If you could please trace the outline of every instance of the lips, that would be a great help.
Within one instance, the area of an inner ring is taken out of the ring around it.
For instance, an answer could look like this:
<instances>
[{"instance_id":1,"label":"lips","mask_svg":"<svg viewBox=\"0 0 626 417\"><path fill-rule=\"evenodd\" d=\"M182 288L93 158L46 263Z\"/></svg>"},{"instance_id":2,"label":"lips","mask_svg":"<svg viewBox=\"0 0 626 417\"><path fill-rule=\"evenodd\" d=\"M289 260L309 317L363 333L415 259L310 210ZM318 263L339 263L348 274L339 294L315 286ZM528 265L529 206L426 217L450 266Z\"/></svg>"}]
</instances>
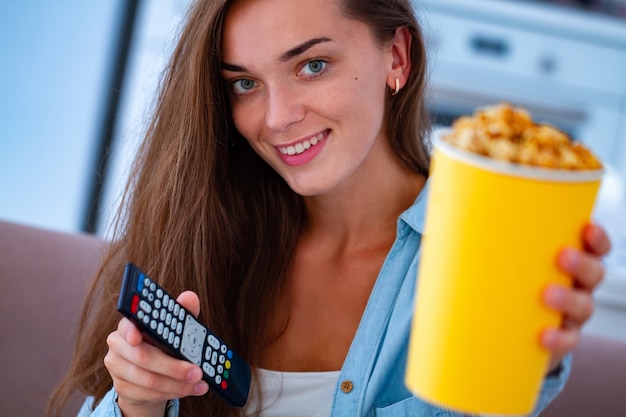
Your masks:
<instances>
[{"instance_id":1,"label":"lips","mask_svg":"<svg viewBox=\"0 0 626 417\"><path fill-rule=\"evenodd\" d=\"M282 146L278 147L279 152L283 155L293 156L294 155L298 155L303 153L312 147L316 145L323 139L327 132L322 132L317 135L311 138L302 141L293 145L286 146Z\"/></svg>"},{"instance_id":2,"label":"lips","mask_svg":"<svg viewBox=\"0 0 626 417\"><path fill-rule=\"evenodd\" d=\"M289 144L289 145L276 147L277 153L281 159L286 165L293 167L305 165L312 161L322 150L329 134L331 130L326 130L322 132L303 140Z\"/></svg>"}]
</instances>

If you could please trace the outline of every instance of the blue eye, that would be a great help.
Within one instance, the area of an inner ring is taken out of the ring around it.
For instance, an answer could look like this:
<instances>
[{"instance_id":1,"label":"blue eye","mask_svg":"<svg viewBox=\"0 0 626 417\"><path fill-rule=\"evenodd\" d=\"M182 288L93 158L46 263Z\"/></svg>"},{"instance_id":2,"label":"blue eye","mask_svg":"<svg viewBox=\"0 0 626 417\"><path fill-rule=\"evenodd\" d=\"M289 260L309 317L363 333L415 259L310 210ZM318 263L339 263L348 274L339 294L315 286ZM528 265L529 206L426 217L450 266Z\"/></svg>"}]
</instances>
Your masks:
<instances>
[{"instance_id":1,"label":"blue eye","mask_svg":"<svg viewBox=\"0 0 626 417\"><path fill-rule=\"evenodd\" d=\"M240 79L238 80L237 80L232 83L232 87L235 93L238 94L244 94L256 87L256 82L252 80L248 79Z\"/></svg>"},{"instance_id":2,"label":"blue eye","mask_svg":"<svg viewBox=\"0 0 626 417\"><path fill-rule=\"evenodd\" d=\"M322 60L313 60L308 62L303 66L303 67L301 71L303 74L308 75L315 75L320 73L326 68L327 64L328 63Z\"/></svg>"}]
</instances>

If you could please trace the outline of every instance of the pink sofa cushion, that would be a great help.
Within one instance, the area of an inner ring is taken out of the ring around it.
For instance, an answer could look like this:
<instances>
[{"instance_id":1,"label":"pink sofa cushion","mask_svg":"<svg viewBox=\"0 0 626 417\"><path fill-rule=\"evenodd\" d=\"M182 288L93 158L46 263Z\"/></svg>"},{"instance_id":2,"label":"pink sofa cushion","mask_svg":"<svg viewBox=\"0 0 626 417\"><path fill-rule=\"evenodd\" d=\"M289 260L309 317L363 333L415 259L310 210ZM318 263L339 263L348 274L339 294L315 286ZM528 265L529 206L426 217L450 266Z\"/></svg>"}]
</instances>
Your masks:
<instances>
[{"instance_id":1,"label":"pink sofa cushion","mask_svg":"<svg viewBox=\"0 0 626 417\"><path fill-rule=\"evenodd\" d=\"M2 310L0 317L0 328L3 334L0 338L0 363L3 385L0 391L0 416L41 416L52 389L66 366L71 353L76 323L89 280L99 266L102 243L91 235L74 235L55 232L0 221L0 280L4 287L0 294L0 303Z\"/></svg>"}]
</instances>

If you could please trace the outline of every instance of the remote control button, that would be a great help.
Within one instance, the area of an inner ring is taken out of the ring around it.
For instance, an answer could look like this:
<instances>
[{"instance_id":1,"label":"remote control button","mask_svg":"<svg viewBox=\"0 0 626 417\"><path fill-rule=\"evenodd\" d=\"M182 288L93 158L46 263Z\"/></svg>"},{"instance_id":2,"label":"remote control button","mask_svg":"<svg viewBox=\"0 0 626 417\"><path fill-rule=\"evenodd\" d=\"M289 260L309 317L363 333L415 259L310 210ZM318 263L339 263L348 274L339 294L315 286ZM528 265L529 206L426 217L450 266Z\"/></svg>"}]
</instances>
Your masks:
<instances>
[{"instance_id":1,"label":"remote control button","mask_svg":"<svg viewBox=\"0 0 626 417\"><path fill-rule=\"evenodd\" d=\"M161 299L163 296L163 290L160 288L159 288L156 290L156 294L159 299Z\"/></svg>"},{"instance_id":2,"label":"remote control button","mask_svg":"<svg viewBox=\"0 0 626 417\"><path fill-rule=\"evenodd\" d=\"M138 319L141 320L144 318L145 314L142 310L139 310L136 314Z\"/></svg>"},{"instance_id":3,"label":"remote control button","mask_svg":"<svg viewBox=\"0 0 626 417\"><path fill-rule=\"evenodd\" d=\"M173 314L174 316L178 316L180 308L181 307L177 304L174 304L173 309Z\"/></svg>"},{"instance_id":4,"label":"remote control button","mask_svg":"<svg viewBox=\"0 0 626 417\"><path fill-rule=\"evenodd\" d=\"M165 327L163 331L163 338L164 340L168 340L170 333L170 331L168 327Z\"/></svg>"},{"instance_id":5,"label":"remote control button","mask_svg":"<svg viewBox=\"0 0 626 417\"><path fill-rule=\"evenodd\" d=\"M218 356L217 352L214 351L212 354L211 360L211 364L215 366L217 363L217 354Z\"/></svg>"},{"instance_id":6,"label":"remote control button","mask_svg":"<svg viewBox=\"0 0 626 417\"><path fill-rule=\"evenodd\" d=\"M155 309L155 310L152 311L152 316L155 320L159 318L159 311Z\"/></svg>"},{"instance_id":7,"label":"remote control button","mask_svg":"<svg viewBox=\"0 0 626 417\"><path fill-rule=\"evenodd\" d=\"M176 349L178 349L180 345L180 338L179 336L175 336L174 338L174 342L173 344Z\"/></svg>"},{"instance_id":8,"label":"remote control button","mask_svg":"<svg viewBox=\"0 0 626 417\"><path fill-rule=\"evenodd\" d=\"M170 298L168 294L164 294L163 297L163 304L164 306L168 306L170 299Z\"/></svg>"},{"instance_id":9,"label":"remote control button","mask_svg":"<svg viewBox=\"0 0 626 417\"><path fill-rule=\"evenodd\" d=\"M227 370L231 368L231 362L228 360L227 360L224 365L224 366Z\"/></svg>"},{"instance_id":10,"label":"remote control button","mask_svg":"<svg viewBox=\"0 0 626 417\"><path fill-rule=\"evenodd\" d=\"M150 289L153 293L156 289L156 284L152 282L150 284Z\"/></svg>"},{"instance_id":11,"label":"remote control button","mask_svg":"<svg viewBox=\"0 0 626 417\"><path fill-rule=\"evenodd\" d=\"M221 383L221 386L222 390L226 390L228 386L227 382L224 379Z\"/></svg>"},{"instance_id":12,"label":"remote control button","mask_svg":"<svg viewBox=\"0 0 626 417\"><path fill-rule=\"evenodd\" d=\"M165 320L166 325L169 326L171 325L172 319L171 313L167 313Z\"/></svg>"},{"instance_id":13,"label":"remote control button","mask_svg":"<svg viewBox=\"0 0 626 417\"><path fill-rule=\"evenodd\" d=\"M141 277L144 277L143 280L143 284L146 288L147 287L149 286L151 282L149 278L145 277L145 275L142 274Z\"/></svg>"},{"instance_id":14,"label":"remote control button","mask_svg":"<svg viewBox=\"0 0 626 417\"><path fill-rule=\"evenodd\" d=\"M149 315L145 315L142 320L144 324L146 324L147 325L150 321L150 317Z\"/></svg>"},{"instance_id":15,"label":"remote control button","mask_svg":"<svg viewBox=\"0 0 626 417\"><path fill-rule=\"evenodd\" d=\"M185 323L184 332L182 339L181 353L191 362L197 365L201 364L202 351L204 340L206 333L206 329L202 326L189 314ZM183 330L182 323L179 323L181 331Z\"/></svg>"},{"instance_id":16,"label":"remote control button","mask_svg":"<svg viewBox=\"0 0 626 417\"><path fill-rule=\"evenodd\" d=\"M181 322L179 322L177 326L176 331L179 334L181 334L183 330L183 326Z\"/></svg>"},{"instance_id":17,"label":"remote control button","mask_svg":"<svg viewBox=\"0 0 626 417\"><path fill-rule=\"evenodd\" d=\"M171 299L170 297L168 304L168 309L171 313L174 310L176 305L174 299ZM173 313L176 314L178 313Z\"/></svg>"},{"instance_id":18,"label":"remote control button","mask_svg":"<svg viewBox=\"0 0 626 417\"><path fill-rule=\"evenodd\" d=\"M205 352L205 358L206 360L210 360L212 352L212 351L210 346L207 346Z\"/></svg>"},{"instance_id":19,"label":"remote control button","mask_svg":"<svg viewBox=\"0 0 626 417\"><path fill-rule=\"evenodd\" d=\"M149 293L147 297L150 302L152 303L154 300L154 295L153 293Z\"/></svg>"},{"instance_id":20,"label":"remote control button","mask_svg":"<svg viewBox=\"0 0 626 417\"><path fill-rule=\"evenodd\" d=\"M155 330L157 326L157 325L156 321L152 320L150 322L150 328L153 330Z\"/></svg>"},{"instance_id":21,"label":"remote control button","mask_svg":"<svg viewBox=\"0 0 626 417\"><path fill-rule=\"evenodd\" d=\"M133 295L131 303L131 312L132 314L136 314L138 309L139 302L139 298L136 294L134 295Z\"/></svg>"},{"instance_id":22,"label":"remote control button","mask_svg":"<svg viewBox=\"0 0 626 417\"><path fill-rule=\"evenodd\" d=\"M222 365L218 365L217 368L217 373L219 374L223 374L224 370L223 366Z\"/></svg>"},{"instance_id":23,"label":"remote control button","mask_svg":"<svg viewBox=\"0 0 626 417\"><path fill-rule=\"evenodd\" d=\"M171 331L168 337L168 343L171 345L173 345L175 336L176 335L172 332Z\"/></svg>"},{"instance_id":24,"label":"remote control button","mask_svg":"<svg viewBox=\"0 0 626 417\"><path fill-rule=\"evenodd\" d=\"M141 292L143 288L144 283L144 279L145 279L143 274L140 274L138 279L137 282L137 286L136 288L138 292Z\"/></svg>"},{"instance_id":25,"label":"remote control button","mask_svg":"<svg viewBox=\"0 0 626 417\"><path fill-rule=\"evenodd\" d=\"M186 326L184 337L185 342L183 347L195 351L201 349L202 345L201 329L200 326L195 326L192 324Z\"/></svg>"},{"instance_id":26,"label":"remote control button","mask_svg":"<svg viewBox=\"0 0 626 417\"><path fill-rule=\"evenodd\" d=\"M231 359L233 358L233 352L230 350L228 350L227 355L228 358Z\"/></svg>"},{"instance_id":27,"label":"remote control button","mask_svg":"<svg viewBox=\"0 0 626 417\"><path fill-rule=\"evenodd\" d=\"M171 322L170 326L172 330L175 330L178 323L177 319L174 317Z\"/></svg>"},{"instance_id":28,"label":"remote control button","mask_svg":"<svg viewBox=\"0 0 626 417\"><path fill-rule=\"evenodd\" d=\"M154 306L156 309L160 309L161 307L161 303L160 299L157 298L154 302Z\"/></svg>"},{"instance_id":29,"label":"remote control button","mask_svg":"<svg viewBox=\"0 0 626 417\"><path fill-rule=\"evenodd\" d=\"M167 310L165 309L161 309L159 319L163 322L165 322L166 317L167 313Z\"/></svg>"},{"instance_id":30,"label":"remote control button","mask_svg":"<svg viewBox=\"0 0 626 417\"><path fill-rule=\"evenodd\" d=\"M141 300L139 303L139 307L148 314L152 312L152 308L149 303L144 300Z\"/></svg>"},{"instance_id":31,"label":"remote control button","mask_svg":"<svg viewBox=\"0 0 626 417\"><path fill-rule=\"evenodd\" d=\"M179 320L182 321L185 319L185 310L181 308L179 313L178 316Z\"/></svg>"},{"instance_id":32,"label":"remote control button","mask_svg":"<svg viewBox=\"0 0 626 417\"><path fill-rule=\"evenodd\" d=\"M218 339L214 336L211 333L207 338L207 342L208 342L210 346L217 350L218 349L220 348L220 343Z\"/></svg>"},{"instance_id":33,"label":"remote control button","mask_svg":"<svg viewBox=\"0 0 626 417\"><path fill-rule=\"evenodd\" d=\"M224 363L226 359L224 355L219 355L219 358L218 359L220 364L224 364Z\"/></svg>"},{"instance_id":34,"label":"remote control button","mask_svg":"<svg viewBox=\"0 0 626 417\"><path fill-rule=\"evenodd\" d=\"M222 381L222 379L221 374L220 376L219 374L215 376L215 381L217 385L220 385Z\"/></svg>"},{"instance_id":35,"label":"remote control button","mask_svg":"<svg viewBox=\"0 0 626 417\"><path fill-rule=\"evenodd\" d=\"M149 293L148 289L144 288L141 292L142 296L145 298L147 298L149 294Z\"/></svg>"},{"instance_id":36,"label":"remote control button","mask_svg":"<svg viewBox=\"0 0 626 417\"><path fill-rule=\"evenodd\" d=\"M158 335L162 335L164 331L164 326L162 322L159 322L157 328L157 333Z\"/></svg>"},{"instance_id":37,"label":"remote control button","mask_svg":"<svg viewBox=\"0 0 626 417\"><path fill-rule=\"evenodd\" d=\"M227 350L227 346L223 344L220 349L222 354L226 354L228 349Z\"/></svg>"},{"instance_id":38,"label":"remote control button","mask_svg":"<svg viewBox=\"0 0 626 417\"><path fill-rule=\"evenodd\" d=\"M226 379L230 378L229 377L229 372L228 370L224 370L223 374L223 378Z\"/></svg>"},{"instance_id":39,"label":"remote control button","mask_svg":"<svg viewBox=\"0 0 626 417\"><path fill-rule=\"evenodd\" d=\"M215 370L208 362L204 362L202 366L203 369L206 374L210 377L214 377L215 375Z\"/></svg>"}]
</instances>

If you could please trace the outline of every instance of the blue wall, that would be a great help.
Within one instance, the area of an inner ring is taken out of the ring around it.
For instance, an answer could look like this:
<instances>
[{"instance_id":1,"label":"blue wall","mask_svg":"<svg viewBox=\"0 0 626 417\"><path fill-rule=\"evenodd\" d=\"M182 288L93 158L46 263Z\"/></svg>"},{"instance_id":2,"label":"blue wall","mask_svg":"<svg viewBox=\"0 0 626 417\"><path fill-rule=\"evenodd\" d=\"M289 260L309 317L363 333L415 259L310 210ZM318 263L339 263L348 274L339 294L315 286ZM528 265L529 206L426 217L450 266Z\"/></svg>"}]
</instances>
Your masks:
<instances>
[{"instance_id":1,"label":"blue wall","mask_svg":"<svg viewBox=\"0 0 626 417\"><path fill-rule=\"evenodd\" d=\"M98 0L94 1L74 0L7 0L0 3L0 218L67 231L80 230L85 210L88 182L94 170L95 144L100 135L99 130L111 71L112 55L117 37L122 0Z\"/></svg>"}]
</instances>

